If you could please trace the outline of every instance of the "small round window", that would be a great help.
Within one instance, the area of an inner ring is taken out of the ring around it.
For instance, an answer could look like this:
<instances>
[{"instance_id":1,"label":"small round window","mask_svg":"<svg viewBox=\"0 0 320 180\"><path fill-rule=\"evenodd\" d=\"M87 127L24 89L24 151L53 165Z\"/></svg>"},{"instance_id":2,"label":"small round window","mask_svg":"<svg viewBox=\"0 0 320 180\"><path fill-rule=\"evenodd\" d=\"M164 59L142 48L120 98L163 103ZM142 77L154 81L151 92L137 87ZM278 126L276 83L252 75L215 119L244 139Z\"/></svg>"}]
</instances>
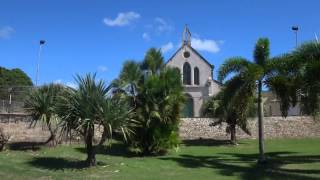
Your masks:
<instances>
[{"instance_id":1,"label":"small round window","mask_svg":"<svg viewBox=\"0 0 320 180\"><path fill-rule=\"evenodd\" d=\"M185 51L183 54L184 58L189 58L190 56L190 52L189 51Z\"/></svg>"}]
</instances>

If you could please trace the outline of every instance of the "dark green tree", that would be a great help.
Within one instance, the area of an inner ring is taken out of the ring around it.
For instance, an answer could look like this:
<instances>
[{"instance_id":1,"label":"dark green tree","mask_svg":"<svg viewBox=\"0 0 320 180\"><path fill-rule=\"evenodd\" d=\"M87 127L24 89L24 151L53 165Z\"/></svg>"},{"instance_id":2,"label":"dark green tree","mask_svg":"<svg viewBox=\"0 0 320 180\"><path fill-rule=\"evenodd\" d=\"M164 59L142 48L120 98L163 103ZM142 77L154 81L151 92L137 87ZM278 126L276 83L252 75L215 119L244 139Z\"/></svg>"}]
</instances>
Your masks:
<instances>
[{"instance_id":1,"label":"dark green tree","mask_svg":"<svg viewBox=\"0 0 320 180\"><path fill-rule=\"evenodd\" d=\"M226 132L230 134L230 140L232 144L237 144L236 131L236 126L240 127L244 132L250 135L251 134L247 126L247 118L250 116L255 116L254 99L254 95L249 89L253 87L246 87L244 80L236 76L227 81L223 86L222 90L215 96L211 98L205 103L204 108L204 112L203 112L206 117L214 118L214 122L210 125L214 126L219 125L224 122L227 122Z\"/></svg>"},{"instance_id":2,"label":"dark green tree","mask_svg":"<svg viewBox=\"0 0 320 180\"><path fill-rule=\"evenodd\" d=\"M154 154L165 153L168 149L178 145L179 142L178 137L179 113L184 99L182 86L179 71L172 68L165 68L162 55L160 50L152 48L147 52L142 64L130 61L125 63L118 80L117 79L118 84L122 84L122 87L126 87L131 84L136 93L131 93L130 100L131 105L135 108L135 114L136 118L139 122L139 126L135 127L135 135L131 142L132 145L140 150L142 154ZM127 74L133 74L131 76Z\"/></svg>"},{"instance_id":3,"label":"dark green tree","mask_svg":"<svg viewBox=\"0 0 320 180\"><path fill-rule=\"evenodd\" d=\"M27 75L26 73L21 70L22 69L17 68L10 70L3 67L0 67L0 99L8 99L8 94L12 93L12 101L23 101L25 96L29 92L30 88L29 87L33 85L31 80Z\"/></svg>"},{"instance_id":4,"label":"dark green tree","mask_svg":"<svg viewBox=\"0 0 320 180\"><path fill-rule=\"evenodd\" d=\"M272 70L269 74L266 82L268 86L272 91L276 93L277 97L281 100L281 109L283 113L283 117L287 115L287 111L290 106L295 106L299 100L302 108L303 113L315 116L318 116L320 111L320 47L320 43L314 42L308 42L303 44L299 47L293 51L284 55L274 58L272 65Z\"/></svg>"}]
</instances>

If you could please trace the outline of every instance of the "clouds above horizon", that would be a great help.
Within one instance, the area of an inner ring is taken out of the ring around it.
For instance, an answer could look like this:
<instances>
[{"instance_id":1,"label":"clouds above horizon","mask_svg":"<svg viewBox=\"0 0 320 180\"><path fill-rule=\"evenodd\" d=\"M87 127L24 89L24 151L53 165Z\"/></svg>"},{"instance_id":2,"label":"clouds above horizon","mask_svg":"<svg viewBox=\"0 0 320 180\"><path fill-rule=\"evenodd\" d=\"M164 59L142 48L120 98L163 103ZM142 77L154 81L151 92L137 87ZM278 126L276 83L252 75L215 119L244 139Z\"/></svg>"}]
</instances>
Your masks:
<instances>
[{"instance_id":1,"label":"clouds above horizon","mask_svg":"<svg viewBox=\"0 0 320 180\"><path fill-rule=\"evenodd\" d=\"M8 26L3 26L5 27L0 27L0 39L7 39L11 38L12 33L15 31L12 27Z\"/></svg>"},{"instance_id":2,"label":"clouds above horizon","mask_svg":"<svg viewBox=\"0 0 320 180\"><path fill-rule=\"evenodd\" d=\"M78 88L78 85L76 83L69 81L70 82L66 82L60 79L58 79L53 82L55 84L59 84L70 87L76 89Z\"/></svg>"},{"instance_id":3,"label":"clouds above horizon","mask_svg":"<svg viewBox=\"0 0 320 180\"><path fill-rule=\"evenodd\" d=\"M146 41L150 41L151 39L150 35L148 35L150 34L145 32L142 34L142 38Z\"/></svg>"},{"instance_id":4,"label":"clouds above horizon","mask_svg":"<svg viewBox=\"0 0 320 180\"><path fill-rule=\"evenodd\" d=\"M206 51L212 53L217 53L221 50L220 45L223 44L223 41L219 41L208 39L203 39L196 37L198 38L191 38L191 46L195 49L201 51Z\"/></svg>"},{"instance_id":5,"label":"clouds above horizon","mask_svg":"<svg viewBox=\"0 0 320 180\"><path fill-rule=\"evenodd\" d=\"M147 42L152 40L154 35L158 36L165 33L171 32L175 29L171 22L161 17L156 17L154 18L153 18L151 23L147 24L144 25L145 30L142 34L142 39ZM223 43L223 41L210 39L202 39L199 35L195 34L195 37L192 37L191 40L192 47L200 51L205 51L211 53L218 53L221 49L221 47L220 47ZM122 12L118 13L117 17L113 19L111 18L104 18L103 22L104 22L105 25L112 27L116 27L116 26L120 27L129 25L141 17L142 16L138 13L133 11L128 11L130 12ZM161 46L161 53L165 53L173 49L174 47L174 43L170 42L168 42L168 43ZM102 72L106 71L106 69L99 67L98 70Z\"/></svg>"},{"instance_id":6,"label":"clouds above horizon","mask_svg":"<svg viewBox=\"0 0 320 180\"><path fill-rule=\"evenodd\" d=\"M167 42L169 43L162 45L164 46L160 46L162 47L160 48L162 53L165 53L173 49L174 46L172 42Z\"/></svg>"},{"instance_id":7,"label":"clouds above horizon","mask_svg":"<svg viewBox=\"0 0 320 180\"><path fill-rule=\"evenodd\" d=\"M155 27L158 32L169 32L174 30L173 24L172 26L168 21L167 21L162 18L158 17L157 17L154 19L155 23Z\"/></svg>"},{"instance_id":8,"label":"clouds above horizon","mask_svg":"<svg viewBox=\"0 0 320 180\"><path fill-rule=\"evenodd\" d=\"M131 11L129 12L122 12L118 13L117 17L114 19L108 18L104 18L103 21L107 26L115 27L116 26L120 27L122 26L126 26L130 24L134 21L140 18L141 16L141 15L135 12Z\"/></svg>"},{"instance_id":9,"label":"clouds above horizon","mask_svg":"<svg viewBox=\"0 0 320 180\"><path fill-rule=\"evenodd\" d=\"M101 66L97 66L99 67L97 68L99 72L105 72L109 69L105 66L103 65L99 65Z\"/></svg>"}]
</instances>

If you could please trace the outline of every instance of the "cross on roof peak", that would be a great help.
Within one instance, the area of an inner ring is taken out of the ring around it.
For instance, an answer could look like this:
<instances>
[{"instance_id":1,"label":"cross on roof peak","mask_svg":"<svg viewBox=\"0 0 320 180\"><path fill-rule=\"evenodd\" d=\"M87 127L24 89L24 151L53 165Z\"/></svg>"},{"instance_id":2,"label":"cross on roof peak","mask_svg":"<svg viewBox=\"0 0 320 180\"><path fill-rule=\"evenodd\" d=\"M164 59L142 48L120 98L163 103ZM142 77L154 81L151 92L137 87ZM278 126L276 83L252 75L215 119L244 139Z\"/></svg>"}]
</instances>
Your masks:
<instances>
[{"instance_id":1,"label":"cross on roof peak","mask_svg":"<svg viewBox=\"0 0 320 180\"><path fill-rule=\"evenodd\" d=\"M187 45L191 46L191 34L189 30L188 26L186 23L183 33L183 45Z\"/></svg>"}]
</instances>

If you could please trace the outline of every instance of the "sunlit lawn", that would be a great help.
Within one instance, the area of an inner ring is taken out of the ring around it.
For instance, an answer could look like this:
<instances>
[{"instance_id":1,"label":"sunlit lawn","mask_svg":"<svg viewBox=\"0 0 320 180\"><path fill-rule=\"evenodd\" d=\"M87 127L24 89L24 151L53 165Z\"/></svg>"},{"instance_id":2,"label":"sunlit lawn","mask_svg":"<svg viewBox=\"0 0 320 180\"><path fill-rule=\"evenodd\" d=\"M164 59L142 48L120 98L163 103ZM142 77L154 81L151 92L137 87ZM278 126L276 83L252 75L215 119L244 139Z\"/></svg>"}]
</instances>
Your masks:
<instances>
[{"instance_id":1,"label":"sunlit lawn","mask_svg":"<svg viewBox=\"0 0 320 180\"><path fill-rule=\"evenodd\" d=\"M256 164L257 152L257 140L242 140L238 146L230 146L226 141L217 141L209 140L185 142L178 150L171 151L169 155L157 157L140 157L125 152L121 144L116 144L111 149L99 151L97 157L99 165L93 168L84 168L82 161L87 158L82 145L61 145L56 148L36 147L32 147L33 150L25 150L30 148L23 146L0 153L0 179L176 179L286 179L320 179L320 138L318 139L286 139L268 140L266 143L266 149L269 162L264 166Z\"/></svg>"}]
</instances>

